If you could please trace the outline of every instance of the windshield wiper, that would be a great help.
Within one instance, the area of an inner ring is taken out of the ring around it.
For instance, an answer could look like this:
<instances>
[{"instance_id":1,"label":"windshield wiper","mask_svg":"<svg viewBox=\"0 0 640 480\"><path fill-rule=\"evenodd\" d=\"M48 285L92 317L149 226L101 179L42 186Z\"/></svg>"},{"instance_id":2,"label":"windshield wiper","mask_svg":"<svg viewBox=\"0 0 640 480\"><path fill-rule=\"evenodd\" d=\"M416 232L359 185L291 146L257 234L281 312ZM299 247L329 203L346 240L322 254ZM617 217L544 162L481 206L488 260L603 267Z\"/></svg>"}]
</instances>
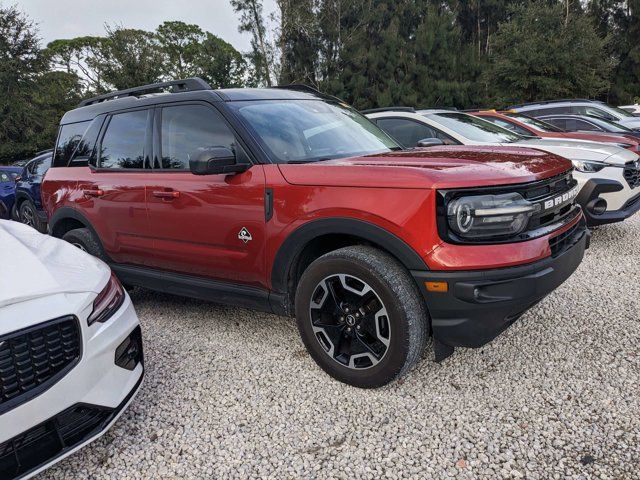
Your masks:
<instances>
[{"instance_id":1,"label":"windshield wiper","mask_svg":"<svg viewBox=\"0 0 640 480\"><path fill-rule=\"evenodd\" d=\"M304 164L320 162L325 161L333 160L335 158L329 157L323 157L325 158L315 159L311 159L293 160L285 162L288 164Z\"/></svg>"}]
</instances>

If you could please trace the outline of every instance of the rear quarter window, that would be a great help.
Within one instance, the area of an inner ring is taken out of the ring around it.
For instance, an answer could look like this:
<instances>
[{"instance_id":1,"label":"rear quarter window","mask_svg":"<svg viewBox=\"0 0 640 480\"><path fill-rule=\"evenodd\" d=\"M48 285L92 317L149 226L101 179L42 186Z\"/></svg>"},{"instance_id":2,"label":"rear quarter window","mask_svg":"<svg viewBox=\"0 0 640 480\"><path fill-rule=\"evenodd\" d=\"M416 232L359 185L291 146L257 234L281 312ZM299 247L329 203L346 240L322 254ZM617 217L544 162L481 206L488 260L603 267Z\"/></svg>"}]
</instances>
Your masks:
<instances>
[{"instance_id":1,"label":"rear quarter window","mask_svg":"<svg viewBox=\"0 0 640 480\"><path fill-rule=\"evenodd\" d=\"M54 153L53 166L56 167L68 166L74 156L80 151L80 153L89 148L88 142L83 142L83 138L87 129L92 122L86 121L77 123L62 125L59 131L58 139ZM91 149L94 147L91 144Z\"/></svg>"}]
</instances>

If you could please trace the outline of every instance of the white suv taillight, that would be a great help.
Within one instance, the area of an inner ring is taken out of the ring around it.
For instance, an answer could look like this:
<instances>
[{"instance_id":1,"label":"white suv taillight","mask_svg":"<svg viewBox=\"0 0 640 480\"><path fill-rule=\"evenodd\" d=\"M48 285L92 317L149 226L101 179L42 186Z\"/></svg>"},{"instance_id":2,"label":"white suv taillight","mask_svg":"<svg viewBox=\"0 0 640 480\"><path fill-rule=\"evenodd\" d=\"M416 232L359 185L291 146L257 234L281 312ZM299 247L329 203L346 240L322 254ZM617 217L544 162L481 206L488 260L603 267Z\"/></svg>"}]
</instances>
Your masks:
<instances>
[{"instance_id":1,"label":"white suv taillight","mask_svg":"<svg viewBox=\"0 0 640 480\"><path fill-rule=\"evenodd\" d=\"M120 307L124 301L125 297L125 293L123 288L116 276L112 273L110 278L106 286L97 296L93 303L93 310L88 319L88 325L91 325L96 322L104 322L110 318Z\"/></svg>"}]
</instances>

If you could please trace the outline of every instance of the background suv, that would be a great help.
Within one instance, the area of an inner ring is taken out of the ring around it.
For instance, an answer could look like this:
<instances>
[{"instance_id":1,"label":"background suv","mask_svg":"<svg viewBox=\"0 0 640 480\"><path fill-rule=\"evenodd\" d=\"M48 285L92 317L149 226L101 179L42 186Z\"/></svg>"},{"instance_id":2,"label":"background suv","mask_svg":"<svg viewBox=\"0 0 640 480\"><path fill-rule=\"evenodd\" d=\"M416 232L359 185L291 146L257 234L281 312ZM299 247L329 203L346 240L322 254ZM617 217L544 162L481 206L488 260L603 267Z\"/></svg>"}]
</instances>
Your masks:
<instances>
[{"instance_id":1,"label":"background suv","mask_svg":"<svg viewBox=\"0 0 640 480\"><path fill-rule=\"evenodd\" d=\"M46 213L43 209L41 198L41 185L45 174L51 165L53 154L51 150L39 154L25 165L17 179L15 187L15 204L13 208L12 217L20 222L30 226L42 233L46 233L47 229L47 218Z\"/></svg>"},{"instance_id":2,"label":"background suv","mask_svg":"<svg viewBox=\"0 0 640 480\"><path fill-rule=\"evenodd\" d=\"M574 202L577 189L567 159L527 148L459 147L419 151L405 150L369 120L340 101L307 88L234 89L213 90L201 79L189 79L117 92L85 101L62 118L53 165L43 183L43 199L50 218L50 232L107 261L124 283L296 317L302 340L317 363L336 379L361 387L380 387L408 371L420 359L428 338L433 336L436 358L442 360L458 346L479 347L492 339L566 279L581 262L589 237L581 210Z\"/></svg>"},{"instance_id":3,"label":"background suv","mask_svg":"<svg viewBox=\"0 0 640 480\"><path fill-rule=\"evenodd\" d=\"M594 115L615 122L632 129L640 129L640 117L635 116L628 111L621 108L611 106L605 103L591 100L556 100L558 101L536 102L513 106L506 109L519 113L523 113L530 116L537 117L559 114L588 115Z\"/></svg>"},{"instance_id":4,"label":"background suv","mask_svg":"<svg viewBox=\"0 0 640 480\"><path fill-rule=\"evenodd\" d=\"M498 112L494 110L487 111L470 111L471 114L526 137L555 138L562 138L609 143L636 152L640 152L640 138L630 130L617 124L600 119L600 121L615 125L616 132L625 132L617 134L600 131L582 131L566 130L562 128L567 126L556 122L550 123L544 118L535 118L522 114L510 112Z\"/></svg>"},{"instance_id":5,"label":"background suv","mask_svg":"<svg viewBox=\"0 0 640 480\"><path fill-rule=\"evenodd\" d=\"M640 138L640 129L633 130L615 122L593 115L571 115L555 114L538 117L542 120L570 132L601 132Z\"/></svg>"}]
</instances>

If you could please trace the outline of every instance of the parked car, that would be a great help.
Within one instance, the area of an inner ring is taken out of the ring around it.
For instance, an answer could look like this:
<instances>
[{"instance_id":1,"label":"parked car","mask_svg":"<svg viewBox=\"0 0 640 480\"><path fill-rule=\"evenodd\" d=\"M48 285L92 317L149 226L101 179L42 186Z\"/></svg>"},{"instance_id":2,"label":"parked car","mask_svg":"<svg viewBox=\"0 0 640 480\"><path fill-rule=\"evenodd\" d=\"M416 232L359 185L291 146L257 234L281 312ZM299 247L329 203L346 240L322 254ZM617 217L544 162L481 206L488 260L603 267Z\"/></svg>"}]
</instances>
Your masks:
<instances>
[{"instance_id":1,"label":"parked car","mask_svg":"<svg viewBox=\"0 0 640 480\"><path fill-rule=\"evenodd\" d=\"M51 149L37 156L28 162L23 168L22 172L17 179L15 190L15 203L13 208L12 217L20 222L30 226L42 233L46 233L47 229L47 220L46 213L43 208L41 198L41 185L45 174L50 167L53 154Z\"/></svg>"},{"instance_id":2,"label":"parked car","mask_svg":"<svg viewBox=\"0 0 640 480\"><path fill-rule=\"evenodd\" d=\"M633 132L616 124L616 127L632 133L632 135L604 133L600 131L566 131L562 129L562 125L549 123L542 118L538 119L522 114L506 112L498 112L494 110L487 111L478 111L468 112L501 127L526 137L555 138L561 138L610 143L623 148L626 148L634 152L640 152L640 139L633 135Z\"/></svg>"},{"instance_id":3,"label":"parked car","mask_svg":"<svg viewBox=\"0 0 640 480\"><path fill-rule=\"evenodd\" d=\"M539 119L570 132L597 132L618 134L640 139L640 129L633 130L619 124L596 116L588 115L563 115L558 114L554 115L542 116Z\"/></svg>"},{"instance_id":4,"label":"parked car","mask_svg":"<svg viewBox=\"0 0 640 480\"><path fill-rule=\"evenodd\" d=\"M622 106L618 107L629 112L636 116L640 116L640 105L638 104L633 104L635 105L630 105Z\"/></svg>"},{"instance_id":5,"label":"parked car","mask_svg":"<svg viewBox=\"0 0 640 480\"><path fill-rule=\"evenodd\" d=\"M108 262L124 283L296 317L301 337L312 357L327 373L344 382L361 387L380 387L405 373L420 359L429 335L433 335L436 358L441 361L458 346L481 347L569 277L581 261L589 236L580 208L575 205L576 186L569 161L548 153L521 148L463 147L419 151L405 150L371 122L339 100L307 88L235 89L214 90L200 79L187 79L112 93L86 101L63 116L54 161L43 183L43 199L50 218L50 234L75 244ZM170 88L173 93L146 95Z\"/></svg>"},{"instance_id":6,"label":"parked car","mask_svg":"<svg viewBox=\"0 0 640 480\"><path fill-rule=\"evenodd\" d=\"M16 222L0 221L0 262L3 272L0 276L0 476L3 480L30 478L103 434L123 412L139 389L143 376L142 346L140 326L130 299L116 278L103 262L58 239L40 233Z\"/></svg>"},{"instance_id":7,"label":"parked car","mask_svg":"<svg viewBox=\"0 0 640 480\"><path fill-rule=\"evenodd\" d=\"M16 179L22 170L21 168L6 166L0 166L0 219L5 219L10 217L10 213L13 207L15 200L15 187Z\"/></svg>"},{"instance_id":8,"label":"parked car","mask_svg":"<svg viewBox=\"0 0 640 480\"><path fill-rule=\"evenodd\" d=\"M536 148L568 158L573 162L576 170L574 174L578 181L580 192L577 200L583 208L589 225L595 226L624 220L640 209L640 157L634 152L608 144L567 139L533 139L521 136L480 118L460 112L445 110L430 110L416 111L412 109L397 110L392 108L369 113L368 116L384 130L406 147L438 144L489 145L516 145Z\"/></svg>"},{"instance_id":9,"label":"parked car","mask_svg":"<svg viewBox=\"0 0 640 480\"><path fill-rule=\"evenodd\" d=\"M640 118L625 110L617 107L610 106L605 103L591 100L576 99L574 100L558 100L542 102L536 102L512 106L506 109L518 113L522 113L536 118L544 116L559 114L588 115L597 116L617 123L632 129L636 129L640 128Z\"/></svg>"}]
</instances>

